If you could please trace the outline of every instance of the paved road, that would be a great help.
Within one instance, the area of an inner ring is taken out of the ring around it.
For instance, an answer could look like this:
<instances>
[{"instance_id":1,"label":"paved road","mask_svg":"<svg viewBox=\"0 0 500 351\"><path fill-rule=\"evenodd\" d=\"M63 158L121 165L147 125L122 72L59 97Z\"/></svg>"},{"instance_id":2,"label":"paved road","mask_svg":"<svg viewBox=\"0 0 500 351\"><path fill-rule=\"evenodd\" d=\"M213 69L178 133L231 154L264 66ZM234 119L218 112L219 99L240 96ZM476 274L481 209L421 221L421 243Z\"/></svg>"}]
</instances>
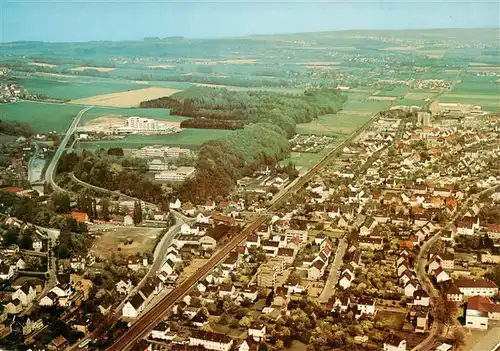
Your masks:
<instances>
[{"instance_id":1,"label":"paved road","mask_svg":"<svg viewBox=\"0 0 500 351\"><path fill-rule=\"evenodd\" d=\"M427 264L427 258L429 250L432 246L439 238L443 230L439 230L435 235L425 242L420 251L415 264L415 269L418 279L422 285L422 289L426 291L431 298L435 297L439 296L439 293L432 283L425 271L425 267ZM433 347L435 339L443 334L445 325L437 321L433 325L431 331L426 339L425 339L410 351L426 351ZM456 219L464 215L468 210L470 205L475 201L483 194L495 189L499 185L495 185L469 197L461 206L461 210L457 211L453 217L449 221L450 225L454 223ZM432 301L431 299L431 308L433 308Z\"/></svg>"},{"instance_id":2,"label":"paved road","mask_svg":"<svg viewBox=\"0 0 500 351\"><path fill-rule=\"evenodd\" d=\"M37 143L33 143L35 147L36 151L30 159L28 163L28 180L30 183L34 183L38 182L43 181L42 176L43 169L45 164L46 160L40 157L42 154L42 150Z\"/></svg>"},{"instance_id":3,"label":"paved road","mask_svg":"<svg viewBox=\"0 0 500 351\"><path fill-rule=\"evenodd\" d=\"M154 307L142 316L133 324L131 328L122 335L108 350L115 351L121 351L130 349L135 342L143 338L148 334L152 327L162 321L170 308L180 299L200 280L205 276L218 264L222 261L229 252L239 244L250 234L257 228L268 220L269 216L265 215L260 215L243 230L232 238L216 253L211 257L207 263L183 282L167 296ZM333 149L305 174L297 179L292 186L287 187L285 191L279 193L272 199L268 210L275 210L280 202L289 194L298 191L332 160L342 149L345 145L353 140L376 120L377 113L373 118L368 121L358 130Z\"/></svg>"},{"instance_id":4,"label":"paved road","mask_svg":"<svg viewBox=\"0 0 500 351\"><path fill-rule=\"evenodd\" d=\"M330 272L329 276L325 284L325 286L318 300L321 303L326 303L335 292L335 286L337 285L340 273L340 268L343 262L343 257L347 248L347 241L343 238L339 240L339 244L335 253L334 259L331 265Z\"/></svg>"},{"instance_id":5,"label":"paved road","mask_svg":"<svg viewBox=\"0 0 500 351\"><path fill-rule=\"evenodd\" d=\"M54 179L56 168L57 170L57 164L66 147L69 140L75 131L82 117L86 112L92 108L92 106L88 106L90 107L86 107L77 113L72 122L54 155L47 168L46 173L46 181L51 187L53 191L61 192L63 193L67 191L57 185Z\"/></svg>"}]
</instances>

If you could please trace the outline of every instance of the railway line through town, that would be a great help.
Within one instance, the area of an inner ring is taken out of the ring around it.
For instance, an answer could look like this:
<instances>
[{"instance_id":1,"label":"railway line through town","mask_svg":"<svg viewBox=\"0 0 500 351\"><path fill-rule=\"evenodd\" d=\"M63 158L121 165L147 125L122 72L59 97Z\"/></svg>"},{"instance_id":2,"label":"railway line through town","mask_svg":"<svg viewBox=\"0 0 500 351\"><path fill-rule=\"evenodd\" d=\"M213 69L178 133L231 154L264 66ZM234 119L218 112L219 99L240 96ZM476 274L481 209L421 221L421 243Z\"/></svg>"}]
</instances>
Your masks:
<instances>
[{"instance_id":1,"label":"railway line through town","mask_svg":"<svg viewBox=\"0 0 500 351\"><path fill-rule=\"evenodd\" d=\"M231 238L205 265L195 272L155 306L140 317L113 345L108 348L109 351L122 351L130 349L135 343L149 334L151 328L163 320L172 306L186 295L198 281L202 279L251 233L270 218L268 215L259 215L239 233ZM295 181L283 191L277 194L268 207L268 211L273 211L277 209L279 204L286 200L287 195L295 193L316 176L317 173L323 169L342 151L343 147L355 139L373 123L378 117L378 112L359 129L344 140L326 155L304 175Z\"/></svg>"}]
</instances>

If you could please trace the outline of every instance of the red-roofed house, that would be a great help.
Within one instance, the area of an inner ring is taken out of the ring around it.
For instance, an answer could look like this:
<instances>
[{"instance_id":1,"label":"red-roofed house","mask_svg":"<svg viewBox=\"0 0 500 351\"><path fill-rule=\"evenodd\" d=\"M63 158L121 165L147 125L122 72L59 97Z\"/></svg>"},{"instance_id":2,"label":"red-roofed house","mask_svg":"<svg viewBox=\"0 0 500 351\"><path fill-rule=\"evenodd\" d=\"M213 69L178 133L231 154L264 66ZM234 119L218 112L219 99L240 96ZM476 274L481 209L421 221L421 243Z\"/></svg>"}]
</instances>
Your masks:
<instances>
[{"instance_id":1,"label":"red-roofed house","mask_svg":"<svg viewBox=\"0 0 500 351\"><path fill-rule=\"evenodd\" d=\"M87 214L88 213L76 211L72 211L74 212L71 212L71 217L77 221L77 222L84 223L88 222L89 218Z\"/></svg>"},{"instance_id":2,"label":"red-roofed house","mask_svg":"<svg viewBox=\"0 0 500 351\"><path fill-rule=\"evenodd\" d=\"M466 316L466 321L465 326L469 328L480 329L488 329L488 320L500 320L500 304L495 304L490 298L483 296L474 296L467 299Z\"/></svg>"}]
</instances>

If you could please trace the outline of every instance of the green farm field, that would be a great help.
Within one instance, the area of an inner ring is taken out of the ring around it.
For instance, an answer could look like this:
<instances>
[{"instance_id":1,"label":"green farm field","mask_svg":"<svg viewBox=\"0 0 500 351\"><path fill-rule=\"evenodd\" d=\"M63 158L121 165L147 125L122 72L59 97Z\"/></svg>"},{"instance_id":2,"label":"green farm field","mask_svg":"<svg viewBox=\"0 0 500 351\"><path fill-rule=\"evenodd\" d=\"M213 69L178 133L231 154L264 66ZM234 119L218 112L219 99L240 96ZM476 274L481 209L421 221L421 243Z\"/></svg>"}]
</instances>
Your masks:
<instances>
[{"instance_id":1,"label":"green farm field","mask_svg":"<svg viewBox=\"0 0 500 351\"><path fill-rule=\"evenodd\" d=\"M69 126L73 117L82 109L82 107L70 105L49 103L23 102L16 102L18 103L0 104L0 119L10 120L27 123L31 126L34 132L43 133L54 131L59 132L65 131Z\"/></svg>"},{"instance_id":2,"label":"green farm field","mask_svg":"<svg viewBox=\"0 0 500 351\"><path fill-rule=\"evenodd\" d=\"M351 134L369 120L373 114L388 107L390 103L386 101L376 101L367 99L369 95L365 93L357 93L348 93L348 100L344 105L342 110L338 113L321 116L319 118L308 123L298 124L296 128L298 134L308 134L335 136Z\"/></svg>"},{"instance_id":3,"label":"green farm field","mask_svg":"<svg viewBox=\"0 0 500 351\"><path fill-rule=\"evenodd\" d=\"M136 84L125 81L110 80L102 79L76 78L56 77L53 76L49 77L22 77L18 78L19 84L31 94L39 94L47 97L53 99L64 101L88 97L101 94L113 93L126 91L144 88L148 86L144 84Z\"/></svg>"},{"instance_id":4,"label":"green farm field","mask_svg":"<svg viewBox=\"0 0 500 351\"><path fill-rule=\"evenodd\" d=\"M234 132L233 131L221 130L195 129L184 129L182 132L174 134L164 135L150 135L146 136L142 135L133 135L127 136L123 139L119 140L105 140L84 142L80 141L77 147L80 149L86 149L109 148L118 147L126 149L136 149L151 145L164 145L177 146L195 149L199 147L203 142L222 138Z\"/></svg>"},{"instance_id":5,"label":"green farm field","mask_svg":"<svg viewBox=\"0 0 500 351\"><path fill-rule=\"evenodd\" d=\"M370 119L371 115L368 113L358 112L350 113L350 111L342 111L336 114L332 114L321 116L317 119L311 122L303 124L298 124L296 128L298 134L309 134L333 136L337 136L340 134L349 134L353 132L363 125L367 121Z\"/></svg>"}]
</instances>

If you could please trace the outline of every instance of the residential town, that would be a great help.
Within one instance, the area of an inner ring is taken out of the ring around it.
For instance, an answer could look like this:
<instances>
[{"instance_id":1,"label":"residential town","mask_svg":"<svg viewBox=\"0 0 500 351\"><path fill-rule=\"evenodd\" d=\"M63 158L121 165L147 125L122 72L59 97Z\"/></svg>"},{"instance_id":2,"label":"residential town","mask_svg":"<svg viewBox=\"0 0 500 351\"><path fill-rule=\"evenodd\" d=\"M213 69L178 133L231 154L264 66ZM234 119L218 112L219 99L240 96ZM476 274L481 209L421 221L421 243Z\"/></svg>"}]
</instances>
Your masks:
<instances>
[{"instance_id":1,"label":"residential town","mask_svg":"<svg viewBox=\"0 0 500 351\"><path fill-rule=\"evenodd\" d=\"M179 295L171 309L135 347L142 350L277 350L310 345L318 350L330 345L349 344L353 350L410 350L418 346L428 350L457 350L464 346L466 334L488 343L500 326L500 308L498 291L500 254L499 123L498 117L462 118L391 110L378 114L367 127L339 149L337 156L295 193L273 206L288 187L301 180L288 169L267 167L239 180L232 196L195 204L177 199L168 205L176 221L165 211L137 201L121 201L109 206L117 209L108 220L91 220L88 211L73 211L67 220L76 227L56 231L17 218L6 203L0 225L3 241L0 270L2 309L0 334L5 338L23 339L24 345L62 351L76 344L103 350L179 289L188 286L187 294ZM117 235L127 229L126 235L111 259L95 247L109 230ZM132 251L137 244L132 229L150 230L159 225L153 249ZM220 254L256 218L264 219L227 254ZM161 160L168 157L166 150L141 149L138 153ZM89 240L76 243L72 232L88 226ZM190 277L204 267L211 268L190 286ZM107 325L110 329L104 339L94 332ZM71 242L72 251L67 255L60 247ZM13 199L23 199L24 193L11 190ZM213 268L209 266L219 254L222 258ZM102 212L105 205L100 201L96 212Z\"/></svg>"}]
</instances>

